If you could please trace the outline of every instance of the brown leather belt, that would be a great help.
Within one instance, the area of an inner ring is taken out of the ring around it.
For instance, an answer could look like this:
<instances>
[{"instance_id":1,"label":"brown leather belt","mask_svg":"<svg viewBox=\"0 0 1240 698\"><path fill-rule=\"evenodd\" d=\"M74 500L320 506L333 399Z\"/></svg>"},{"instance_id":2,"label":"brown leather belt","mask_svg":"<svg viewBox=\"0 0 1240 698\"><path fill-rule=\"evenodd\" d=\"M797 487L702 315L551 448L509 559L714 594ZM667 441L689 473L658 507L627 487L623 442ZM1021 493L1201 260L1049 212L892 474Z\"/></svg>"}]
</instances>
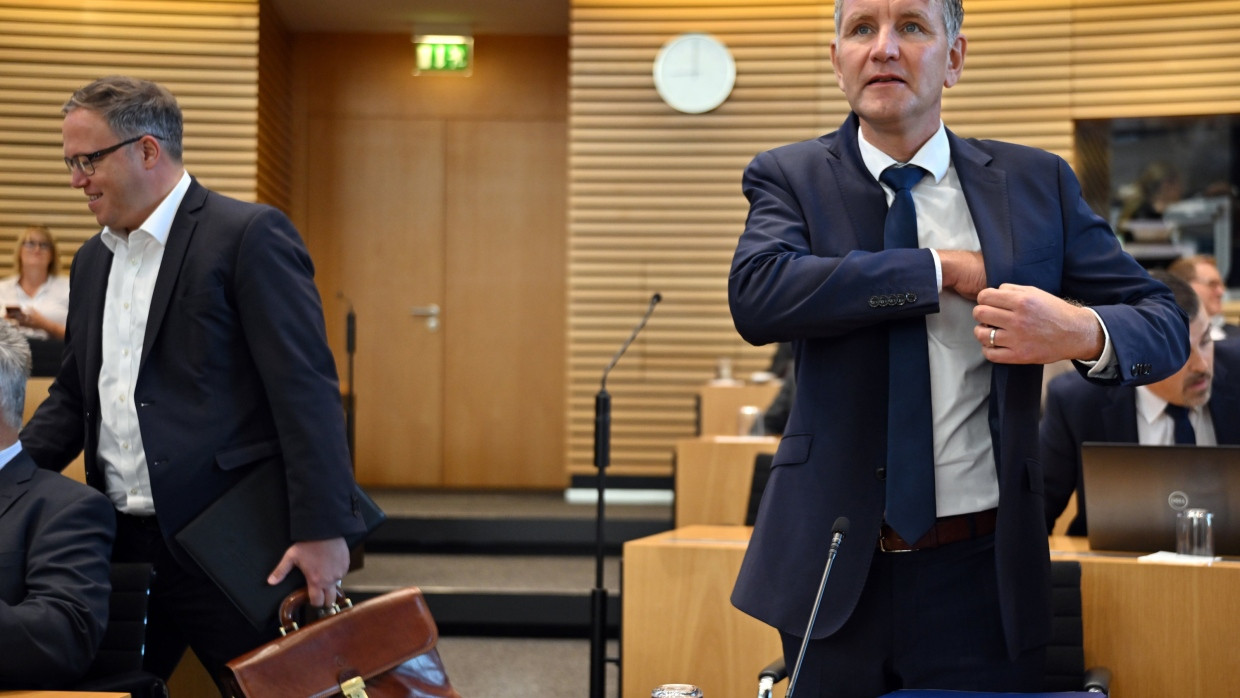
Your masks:
<instances>
[{"instance_id":1,"label":"brown leather belt","mask_svg":"<svg viewBox=\"0 0 1240 698\"><path fill-rule=\"evenodd\" d=\"M932 549L953 543L970 540L994 533L997 519L997 508L983 511L939 518L931 529L919 540L911 546L884 522L881 527L878 545L880 552L905 552Z\"/></svg>"}]
</instances>

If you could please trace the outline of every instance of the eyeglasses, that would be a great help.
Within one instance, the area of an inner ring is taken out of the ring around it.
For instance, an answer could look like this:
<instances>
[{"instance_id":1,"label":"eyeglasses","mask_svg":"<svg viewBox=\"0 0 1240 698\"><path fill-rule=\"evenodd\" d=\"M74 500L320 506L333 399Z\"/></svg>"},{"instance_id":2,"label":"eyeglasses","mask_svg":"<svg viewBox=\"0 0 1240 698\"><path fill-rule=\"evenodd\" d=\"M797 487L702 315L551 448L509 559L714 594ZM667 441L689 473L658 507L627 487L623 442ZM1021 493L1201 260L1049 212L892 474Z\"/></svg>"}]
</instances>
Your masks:
<instances>
[{"instance_id":1,"label":"eyeglasses","mask_svg":"<svg viewBox=\"0 0 1240 698\"><path fill-rule=\"evenodd\" d=\"M77 170L88 176L93 175L95 171L95 161L127 145L134 143L149 134L141 134L117 144L88 154L81 154L65 157L64 162L70 173Z\"/></svg>"},{"instance_id":2,"label":"eyeglasses","mask_svg":"<svg viewBox=\"0 0 1240 698\"><path fill-rule=\"evenodd\" d=\"M26 249L33 250L51 251L52 247L51 242L31 240L26 240L22 243L22 247Z\"/></svg>"}]
</instances>

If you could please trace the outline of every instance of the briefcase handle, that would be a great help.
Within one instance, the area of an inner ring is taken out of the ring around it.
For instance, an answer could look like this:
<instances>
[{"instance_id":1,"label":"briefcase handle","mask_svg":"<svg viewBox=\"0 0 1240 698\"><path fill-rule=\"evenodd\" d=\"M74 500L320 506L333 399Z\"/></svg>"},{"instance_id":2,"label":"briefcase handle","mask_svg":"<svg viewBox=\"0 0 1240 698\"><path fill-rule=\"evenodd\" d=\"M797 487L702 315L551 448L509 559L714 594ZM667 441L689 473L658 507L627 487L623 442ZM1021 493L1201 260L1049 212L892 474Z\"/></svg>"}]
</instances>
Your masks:
<instances>
[{"instance_id":1,"label":"briefcase handle","mask_svg":"<svg viewBox=\"0 0 1240 698\"><path fill-rule=\"evenodd\" d=\"M304 607L309 606L308 594L306 588L302 587L288 594L282 602L279 611L281 637L300 628L296 620L298 612ZM342 589L337 587L335 601L331 606L316 609L320 612L319 618L334 615L353 606L351 600L346 597Z\"/></svg>"}]
</instances>

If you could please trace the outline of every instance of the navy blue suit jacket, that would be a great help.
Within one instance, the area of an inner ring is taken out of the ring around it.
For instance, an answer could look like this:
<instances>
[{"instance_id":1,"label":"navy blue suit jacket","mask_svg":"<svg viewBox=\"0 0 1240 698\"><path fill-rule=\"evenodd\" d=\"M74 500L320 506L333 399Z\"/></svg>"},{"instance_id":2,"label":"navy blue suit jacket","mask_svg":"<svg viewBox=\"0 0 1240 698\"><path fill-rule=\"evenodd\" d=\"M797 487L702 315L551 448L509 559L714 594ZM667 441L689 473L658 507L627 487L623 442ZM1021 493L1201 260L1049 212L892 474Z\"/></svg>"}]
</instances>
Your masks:
<instances>
[{"instance_id":1,"label":"navy blue suit jacket","mask_svg":"<svg viewBox=\"0 0 1240 698\"><path fill-rule=\"evenodd\" d=\"M207 190L194 179L175 215L153 292L134 395L159 524L168 543L176 550L173 535L263 459L283 458L288 486L293 540L327 539L364 531L355 495L334 361L326 343L323 314L310 259L296 230L284 215L272 207L243 202ZM100 399L98 392L104 300L113 256L97 234L84 244L73 260L64 360L47 396L20 436L25 447L40 466L60 470L83 450L87 483L104 491L104 474L97 458Z\"/></svg>"},{"instance_id":2,"label":"navy blue suit jacket","mask_svg":"<svg viewBox=\"0 0 1240 698\"><path fill-rule=\"evenodd\" d=\"M1068 535L1087 536L1086 498L1081 470L1081 443L1088 442L1138 443L1136 391L1133 387L1107 389L1091 384L1070 372L1054 378L1048 385L1045 411L1040 425L1041 457L1045 470L1046 522L1048 531L1065 508L1073 492L1077 492L1077 514L1069 526ZM1209 407L1217 442L1224 445L1240 445L1240 342L1226 340L1215 344L1214 372Z\"/></svg>"},{"instance_id":3,"label":"navy blue suit jacket","mask_svg":"<svg viewBox=\"0 0 1240 698\"><path fill-rule=\"evenodd\" d=\"M927 249L883 250L883 225L888 207L883 190L863 166L858 147L856 116L851 114L840 131L757 155L742 180L751 211L732 263L728 293L736 329L752 344L794 341L797 388L794 406L776 455L755 528L731 599L738 608L786 632L803 635L825 561L832 522L840 515L849 517L852 527L833 568L828 595L811 635L818 639L836 631L852 613L867 575L883 516L887 398L887 322L937 312L939 298L932 256ZM1028 284L1093 306L1108 327L1118 356L1119 384L1155 380L1177 371L1187 357L1186 321L1164 286L1154 281L1121 249L1113 232L1084 203L1076 178L1062 158L1031 148L990 141L962 140L949 132L951 153L980 241L989 285ZM1012 653L1044 643L1050 635L1049 565L1037 437L1042 366L994 365L989 400L989 417L1000 491L996 541L997 572L1008 649ZM873 307L871 297L915 293L917 301L900 306Z\"/></svg>"}]
</instances>

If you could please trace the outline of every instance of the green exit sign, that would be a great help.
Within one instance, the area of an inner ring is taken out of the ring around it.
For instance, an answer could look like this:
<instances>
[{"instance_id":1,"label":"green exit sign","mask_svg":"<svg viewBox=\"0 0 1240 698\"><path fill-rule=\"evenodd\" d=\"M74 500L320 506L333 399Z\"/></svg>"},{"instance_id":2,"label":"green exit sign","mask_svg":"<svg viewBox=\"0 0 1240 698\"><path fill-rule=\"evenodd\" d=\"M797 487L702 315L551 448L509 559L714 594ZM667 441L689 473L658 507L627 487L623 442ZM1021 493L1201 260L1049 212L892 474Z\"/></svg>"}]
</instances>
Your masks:
<instances>
[{"instance_id":1,"label":"green exit sign","mask_svg":"<svg viewBox=\"0 0 1240 698\"><path fill-rule=\"evenodd\" d=\"M415 54L416 62L413 75L429 74L447 74L467 76L472 73L473 37L441 35L426 35L414 37Z\"/></svg>"}]
</instances>

